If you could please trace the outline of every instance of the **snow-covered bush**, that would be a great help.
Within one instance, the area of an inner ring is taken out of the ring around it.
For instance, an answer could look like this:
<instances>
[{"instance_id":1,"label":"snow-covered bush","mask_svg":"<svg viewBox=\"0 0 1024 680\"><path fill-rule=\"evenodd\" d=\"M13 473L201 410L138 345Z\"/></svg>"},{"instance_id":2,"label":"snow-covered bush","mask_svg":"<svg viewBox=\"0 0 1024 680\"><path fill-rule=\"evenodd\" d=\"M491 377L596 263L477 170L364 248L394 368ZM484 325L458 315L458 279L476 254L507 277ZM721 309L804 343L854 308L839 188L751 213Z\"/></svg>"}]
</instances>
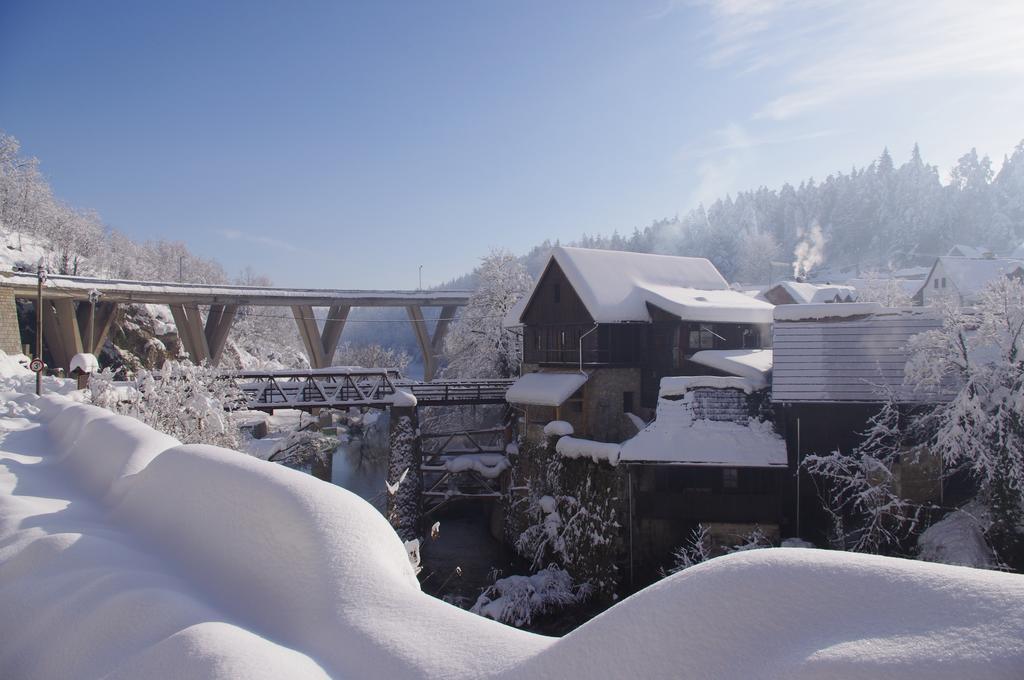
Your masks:
<instances>
[{"instance_id":1,"label":"snow-covered bush","mask_svg":"<svg viewBox=\"0 0 1024 680\"><path fill-rule=\"evenodd\" d=\"M228 412L244 406L245 396L233 381L225 378L217 369L185 362L166 362L159 370L140 370L134 378L126 383L115 384L109 368L92 376L89 383L89 398L93 404L107 408L117 413L134 417L184 443L205 443L238 450L241 444L240 431Z\"/></svg>"},{"instance_id":2,"label":"snow-covered bush","mask_svg":"<svg viewBox=\"0 0 1024 680\"><path fill-rule=\"evenodd\" d=\"M310 470L315 466L327 467L328 460L338 445L338 441L336 437L325 435L319 431L311 429L304 430L292 430L282 439L275 444L266 460L280 463L289 467L305 470Z\"/></svg>"},{"instance_id":3,"label":"snow-covered bush","mask_svg":"<svg viewBox=\"0 0 1024 680\"><path fill-rule=\"evenodd\" d=\"M471 609L476 614L516 627L528 626L537 617L583 602L591 591L587 584L575 584L569 572L552 565L528 576L516 575L499 579L483 591Z\"/></svg>"},{"instance_id":4,"label":"snow-covered bush","mask_svg":"<svg viewBox=\"0 0 1024 680\"><path fill-rule=\"evenodd\" d=\"M679 572L719 555L773 547L773 541L757 526L742 538L741 542L730 546L715 546L713 538L707 527L699 523L692 531L687 540L672 553L672 562L667 571L662 571L663 575Z\"/></svg>"}]
</instances>

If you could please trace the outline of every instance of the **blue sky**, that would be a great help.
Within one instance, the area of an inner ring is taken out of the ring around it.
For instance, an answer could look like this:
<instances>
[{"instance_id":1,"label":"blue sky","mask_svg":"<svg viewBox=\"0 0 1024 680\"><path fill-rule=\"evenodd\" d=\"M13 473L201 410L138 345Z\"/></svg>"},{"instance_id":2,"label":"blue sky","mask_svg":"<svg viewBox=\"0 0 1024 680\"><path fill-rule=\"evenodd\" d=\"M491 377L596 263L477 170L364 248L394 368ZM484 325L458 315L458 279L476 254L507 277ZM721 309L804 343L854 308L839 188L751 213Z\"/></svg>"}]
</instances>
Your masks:
<instances>
[{"instance_id":1,"label":"blue sky","mask_svg":"<svg viewBox=\"0 0 1024 680\"><path fill-rule=\"evenodd\" d=\"M0 128L22 140L24 152L39 157L59 196L137 238L180 238L198 253L219 258L231 274L249 264L283 284L348 287L414 288L420 263L427 283L436 283L468 270L493 246L523 252L545 238L569 240L584 233L626 232L736 190L805 179L868 163L887 145L900 163L917 140L926 158L945 170L971 145L998 160L1024 137L1024 2L760 0L597 2L220 3L8 2L0 4Z\"/></svg>"}]
</instances>

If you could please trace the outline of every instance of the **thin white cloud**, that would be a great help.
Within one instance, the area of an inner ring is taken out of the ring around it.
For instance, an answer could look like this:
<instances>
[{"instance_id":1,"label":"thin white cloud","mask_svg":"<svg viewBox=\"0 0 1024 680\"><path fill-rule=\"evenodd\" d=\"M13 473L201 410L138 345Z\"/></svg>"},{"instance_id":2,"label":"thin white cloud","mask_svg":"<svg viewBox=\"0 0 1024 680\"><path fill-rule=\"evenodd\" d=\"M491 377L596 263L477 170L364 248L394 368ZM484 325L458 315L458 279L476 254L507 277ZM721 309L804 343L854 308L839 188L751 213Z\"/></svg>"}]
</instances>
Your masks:
<instances>
[{"instance_id":1,"label":"thin white cloud","mask_svg":"<svg viewBox=\"0 0 1024 680\"><path fill-rule=\"evenodd\" d=\"M900 87L928 81L954 82L962 78L992 78L1010 88L1024 88L1024 3L1019 0L996 0L984 3L955 0L861 0L845 3L828 0L710 0L704 3L711 15L711 42L707 64L713 67L730 67L742 72L777 69L779 93L762 106L757 117L778 120L789 119L832 104L888 92Z\"/></svg>"},{"instance_id":2,"label":"thin white cloud","mask_svg":"<svg viewBox=\"0 0 1024 680\"><path fill-rule=\"evenodd\" d=\"M265 246L286 251L292 253L311 254L310 250L296 245L283 240L267 236L255 234L251 234L235 229L221 229L216 232L222 237L231 241L241 241L249 244Z\"/></svg>"}]
</instances>

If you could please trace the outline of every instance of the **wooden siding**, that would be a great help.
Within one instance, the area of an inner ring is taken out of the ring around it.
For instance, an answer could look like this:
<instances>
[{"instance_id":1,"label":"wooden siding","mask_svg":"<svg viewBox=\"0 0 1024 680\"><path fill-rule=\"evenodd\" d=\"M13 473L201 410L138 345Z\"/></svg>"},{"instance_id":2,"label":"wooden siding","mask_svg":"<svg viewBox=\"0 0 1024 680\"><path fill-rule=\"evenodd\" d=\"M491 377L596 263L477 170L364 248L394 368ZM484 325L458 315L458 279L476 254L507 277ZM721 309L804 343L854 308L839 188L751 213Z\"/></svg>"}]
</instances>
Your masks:
<instances>
[{"instance_id":1,"label":"wooden siding","mask_svg":"<svg viewBox=\"0 0 1024 680\"><path fill-rule=\"evenodd\" d=\"M776 322L773 340L774 350L772 398L774 402L883 402L889 389L895 393L900 402L932 402L948 400L952 391L950 386L928 393L915 392L904 385L904 368L908 357L906 344L913 335L941 327L941 320L916 314L907 314L882 317Z\"/></svg>"},{"instance_id":2,"label":"wooden siding","mask_svg":"<svg viewBox=\"0 0 1024 680\"><path fill-rule=\"evenodd\" d=\"M551 259L534 290L530 299L521 316L522 321L526 326L555 324L566 325L588 325L592 327L594 323L593 319L566 276L555 260Z\"/></svg>"}]
</instances>

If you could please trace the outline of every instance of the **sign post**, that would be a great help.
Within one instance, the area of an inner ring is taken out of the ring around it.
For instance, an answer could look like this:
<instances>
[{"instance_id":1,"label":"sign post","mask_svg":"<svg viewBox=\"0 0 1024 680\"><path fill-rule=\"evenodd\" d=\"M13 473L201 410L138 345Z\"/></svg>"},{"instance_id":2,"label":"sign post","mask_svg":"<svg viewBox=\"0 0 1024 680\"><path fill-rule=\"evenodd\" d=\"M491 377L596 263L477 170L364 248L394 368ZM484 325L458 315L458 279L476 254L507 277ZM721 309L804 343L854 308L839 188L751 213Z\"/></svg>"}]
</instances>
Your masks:
<instances>
[{"instance_id":1,"label":"sign post","mask_svg":"<svg viewBox=\"0 0 1024 680\"><path fill-rule=\"evenodd\" d=\"M42 390L42 372L44 367L42 358L43 348L43 307L42 289L46 278L46 272L44 267L42 258L40 258L37 270L36 326L36 357L30 365L36 373L36 392L37 396L41 396Z\"/></svg>"}]
</instances>

